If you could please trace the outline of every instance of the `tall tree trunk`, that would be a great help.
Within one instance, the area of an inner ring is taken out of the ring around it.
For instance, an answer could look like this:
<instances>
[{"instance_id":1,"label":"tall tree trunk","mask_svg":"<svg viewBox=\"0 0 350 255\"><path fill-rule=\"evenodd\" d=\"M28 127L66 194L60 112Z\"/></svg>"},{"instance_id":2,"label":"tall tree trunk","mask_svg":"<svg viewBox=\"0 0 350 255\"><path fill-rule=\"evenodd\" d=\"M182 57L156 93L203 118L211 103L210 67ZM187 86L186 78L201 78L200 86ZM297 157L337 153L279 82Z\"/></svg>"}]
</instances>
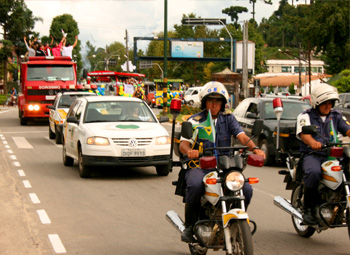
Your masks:
<instances>
[{"instance_id":1,"label":"tall tree trunk","mask_svg":"<svg viewBox=\"0 0 350 255\"><path fill-rule=\"evenodd\" d=\"M8 92L7 85L7 61L6 59L3 63L3 68L4 82L3 87L4 85L4 93L6 96ZM4 30L3 39L6 40L7 38L7 36L5 27L4 25Z\"/></svg>"}]
</instances>

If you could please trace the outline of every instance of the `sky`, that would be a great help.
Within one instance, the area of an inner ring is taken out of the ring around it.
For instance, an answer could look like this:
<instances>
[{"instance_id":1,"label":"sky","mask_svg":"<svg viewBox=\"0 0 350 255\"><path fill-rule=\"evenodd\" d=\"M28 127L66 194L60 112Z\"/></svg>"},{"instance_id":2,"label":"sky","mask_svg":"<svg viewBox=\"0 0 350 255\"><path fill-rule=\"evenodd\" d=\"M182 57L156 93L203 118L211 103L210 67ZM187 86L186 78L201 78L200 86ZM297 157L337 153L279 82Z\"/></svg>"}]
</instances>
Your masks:
<instances>
[{"instance_id":1,"label":"sky","mask_svg":"<svg viewBox=\"0 0 350 255\"><path fill-rule=\"evenodd\" d=\"M25 0L27 7L32 11L34 16L43 18L43 22L38 21L35 26L34 31L39 32L41 36L49 36L49 30L54 17L64 14L71 14L78 25L80 34L78 35L83 52L87 41L98 48L100 47L104 48L108 45L114 42L121 42L125 47L125 34L127 29L129 37L128 47L133 47L133 37L153 37L153 33L164 32L164 0L59 0ZM226 23L231 23L230 17L222 12L222 10L231 6L243 6L248 8L248 13L239 15L239 21L249 20L252 16L252 4L249 4L249 0L168 0L168 31L173 29L175 24L180 24L183 14L187 15L193 12L197 17L206 18L226 18ZM255 7L255 16L258 23L264 18L269 18L279 6L279 0L272 0L273 5L264 4L262 0L257 0ZM147 44L138 44L138 48L145 48ZM219 25L212 28L220 29Z\"/></svg>"}]
</instances>

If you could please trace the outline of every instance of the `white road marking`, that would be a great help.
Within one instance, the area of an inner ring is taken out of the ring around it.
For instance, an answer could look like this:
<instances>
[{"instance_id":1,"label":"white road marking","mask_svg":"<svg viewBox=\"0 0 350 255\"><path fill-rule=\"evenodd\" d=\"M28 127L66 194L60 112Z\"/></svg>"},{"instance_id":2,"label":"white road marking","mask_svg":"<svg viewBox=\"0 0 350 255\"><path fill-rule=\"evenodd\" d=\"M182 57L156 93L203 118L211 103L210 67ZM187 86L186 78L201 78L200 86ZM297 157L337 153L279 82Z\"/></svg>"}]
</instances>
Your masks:
<instances>
[{"instance_id":1,"label":"white road marking","mask_svg":"<svg viewBox=\"0 0 350 255\"><path fill-rule=\"evenodd\" d=\"M21 166L19 162L17 161L12 163L14 164L13 165L17 167Z\"/></svg>"},{"instance_id":2,"label":"white road marking","mask_svg":"<svg viewBox=\"0 0 350 255\"><path fill-rule=\"evenodd\" d=\"M3 140L7 139L3 136L1 136L1 139Z\"/></svg>"},{"instance_id":3,"label":"white road marking","mask_svg":"<svg viewBox=\"0 0 350 255\"><path fill-rule=\"evenodd\" d=\"M7 153L12 154L13 154L13 152L10 148L8 151L7 149Z\"/></svg>"},{"instance_id":4,"label":"white road marking","mask_svg":"<svg viewBox=\"0 0 350 255\"><path fill-rule=\"evenodd\" d=\"M10 159L15 160L17 159L15 155L10 155Z\"/></svg>"},{"instance_id":5,"label":"white road marking","mask_svg":"<svg viewBox=\"0 0 350 255\"><path fill-rule=\"evenodd\" d=\"M29 193L29 196L32 201L33 204L39 204L40 202L40 201L36 194L34 193Z\"/></svg>"},{"instance_id":6,"label":"white road marking","mask_svg":"<svg viewBox=\"0 0 350 255\"><path fill-rule=\"evenodd\" d=\"M66 253L66 250L59 237L57 234L49 234L49 239L52 245L55 252L58 253Z\"/></svg>"},{"instance_id":7,"label":"white road marking","mask_svg":"<svg viewBox=\"0 0 350 255\"><path fill-rule=\"evenodd\" d=\"M12 137L12 138L14 141L17 147L20 148L31 149L33 148L31 144L27 141L25 137Z\"/></svg>"},{"instance_id":8,"label":"white road marking","mask_svg":"<svg viewBox=\"0 0 350 255\"><path fill-rule=\"evenodd\" d=\"M4 139L3 144L7 145L9 143L5 140Z\"/></svg>"},{"instance_id":9,"label":"white road marking","mask_svg":"<svg viewBox=\"0 0 350 255\"><path fill-rule=\"evenodd\" d=\"M51 222L45 210L41 209L43 210L37 210L37 212L39 216L40 220L42 223L43 224L51 224Z\"/></svg>"},{"instance_id":10,"label":"white road marking","mask_svg":"<svg viewBox=\"0 0 350 255\"><path fill-rule=\"evenodd\" d=\"M9 145L5 145L5 148L8 149L11 147Z\"/></svg>"},{"instance_id":11,"label":"white road marking","mask_svg":"<svg viewBox=\"0 0 350 255\"><path fill-rule=\"evenodd\" d=\"M24 177L25 176L25 172L22 170L18 170L18 172L19 176Z\"/></svg>"},{"instance_id":12,"label":"white road marking","mask_svg":"<svg viewBox=\"0 0 350 255\"><path fill-rule=\"evenodd\" d=\"M31 188L32 187L29 181L28 180L24 180L22 181L23 183L25 188Z\"/></svg>"}]
</instances>

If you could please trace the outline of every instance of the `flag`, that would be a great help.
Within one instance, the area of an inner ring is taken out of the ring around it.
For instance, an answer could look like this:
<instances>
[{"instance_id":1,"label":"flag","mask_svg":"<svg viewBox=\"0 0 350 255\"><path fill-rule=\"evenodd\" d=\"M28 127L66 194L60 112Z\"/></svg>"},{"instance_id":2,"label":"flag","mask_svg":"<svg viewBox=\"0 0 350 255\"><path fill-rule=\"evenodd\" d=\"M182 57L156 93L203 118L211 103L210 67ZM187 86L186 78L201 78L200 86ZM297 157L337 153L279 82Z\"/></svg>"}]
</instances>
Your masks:
<instances>
[{"instance_id":1,"label":"flag","mask_svg":"<svg viewBox=\"0 0 350 255\"><path fill-rule=\"evenodd\" d=\"M208 140L214 143L215 143L216 135L214 122L212 118L210 110L209 109L207 120L201 123L193 125L193 129L198 132L198 138Z\"/></svg>"},{"instance_id":2,"label":"flag","mask_svg":"<svg viewBox=\"0 0 350 255\"><path fill-rule=\"evenodd\" d=\"M330 125L330 142L333 143L339 143L339 142L338 138L337 133L334 126L333 120L331 118Z\"/></svg>"}]
</instances>

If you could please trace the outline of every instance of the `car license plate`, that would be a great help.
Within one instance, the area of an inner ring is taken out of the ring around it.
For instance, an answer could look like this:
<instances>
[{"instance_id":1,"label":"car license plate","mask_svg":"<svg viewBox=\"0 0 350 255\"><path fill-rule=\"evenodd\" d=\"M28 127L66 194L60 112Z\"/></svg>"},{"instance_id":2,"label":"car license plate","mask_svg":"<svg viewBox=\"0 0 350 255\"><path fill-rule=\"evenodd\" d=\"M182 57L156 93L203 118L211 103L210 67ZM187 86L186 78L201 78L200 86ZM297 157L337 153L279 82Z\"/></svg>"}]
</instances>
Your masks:
<instances>
[{"instance_id":1,"label":"car license plate","mask_svg":"<svg viewBox=\"0 0 350 255\"><path fill-rule=\"evenodd\" d=\"M122 157L130 157L145 156L145 150L143 149L123 149L122 152Z\"/></svg>"}]
</instances>

